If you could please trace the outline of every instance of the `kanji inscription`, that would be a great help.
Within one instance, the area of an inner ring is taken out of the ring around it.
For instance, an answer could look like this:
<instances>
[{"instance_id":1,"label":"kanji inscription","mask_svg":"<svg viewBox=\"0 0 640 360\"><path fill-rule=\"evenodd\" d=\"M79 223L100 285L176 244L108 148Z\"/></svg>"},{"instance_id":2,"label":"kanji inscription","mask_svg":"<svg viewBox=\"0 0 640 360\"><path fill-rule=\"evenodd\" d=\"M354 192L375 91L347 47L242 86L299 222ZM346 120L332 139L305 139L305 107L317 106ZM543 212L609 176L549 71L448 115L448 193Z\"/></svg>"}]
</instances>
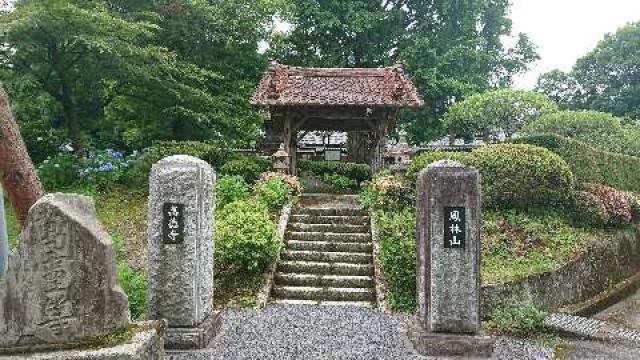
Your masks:
<instances>
[{"instance_id":1,"label":"kanji inscription","mask_svg":"<svg viewBox=\"0 0 640 360\"><path fill-rule=\"evenodd\" d=\"M163 206L163 239L165 244L181 244L184 240L184 204L166 203Z\"/></svg>"},{"instance_id":2,"label":"kanji inscription","mask_svg":"<svg viewBox=\"0 0 640 360\"><path fill-rule=\"evenodd\" d=\"M444 216L445 216L444 227L444 248L454 249L457 248L464 249L466 244L466 209L463 207L445 207Z\"/></svg>"}]
</instances>

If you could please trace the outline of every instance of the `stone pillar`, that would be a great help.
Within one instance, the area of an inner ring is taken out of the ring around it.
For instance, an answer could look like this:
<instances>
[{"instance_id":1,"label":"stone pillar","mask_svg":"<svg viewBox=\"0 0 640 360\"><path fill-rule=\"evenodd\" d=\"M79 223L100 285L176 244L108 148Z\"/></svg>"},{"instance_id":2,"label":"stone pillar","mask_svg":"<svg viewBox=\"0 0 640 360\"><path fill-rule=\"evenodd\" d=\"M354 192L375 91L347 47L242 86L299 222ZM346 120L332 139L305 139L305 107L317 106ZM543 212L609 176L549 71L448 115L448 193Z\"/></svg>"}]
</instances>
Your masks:
<instances>
[{"instance_id":1,"label":"stone pillar","mask_svg":"<svg viewBox=\"0 0 640 360\"><path fill-rule=\"evenodd\" d=\"M214 294L213 271L215 184L215 175L211 167L204 161L193 157L179 155L166 158L153 165L150 177L148 249L148 302L147 315L150 320L165 319L169 322L165 337L165 347L169 349L204 348L216 334L220 325L220 315L213 312L213 298Z\"/></svg>"},{"instance_id":2,"label":"stone pillar","mask_svg":"<svg viewBox=\"0 0 640 360\"><path fill-rule=\"evenodd\" d=\"M7 226L5 210L4 196L3 191L0 185L0 278L2 278L6 273L8 266L9 247Z\"/></svg>"},{"instance_id":3,"label":"stone pillar","mask_svg":"<svg viewBox=\"0 0 640 360\"><path fill-rule=\"evenodd\" d=\"M481 331L480 300L480 252L481 196L479 185L479 174L477 170L452 161L440 161L430 165L420 173L417 185L417 264L418 330L410 335L417 349L430 356L454 356L485 355L491 351L492 339L476 336Z\"/></svg>"}]
</instances>

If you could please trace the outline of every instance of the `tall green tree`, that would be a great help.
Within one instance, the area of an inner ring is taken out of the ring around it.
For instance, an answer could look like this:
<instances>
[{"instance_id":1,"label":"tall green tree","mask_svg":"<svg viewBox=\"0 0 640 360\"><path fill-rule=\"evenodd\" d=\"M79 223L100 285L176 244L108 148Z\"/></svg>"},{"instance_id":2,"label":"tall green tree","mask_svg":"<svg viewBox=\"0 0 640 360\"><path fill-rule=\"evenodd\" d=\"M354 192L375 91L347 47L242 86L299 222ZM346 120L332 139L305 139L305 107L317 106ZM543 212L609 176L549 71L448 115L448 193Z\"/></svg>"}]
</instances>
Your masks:
<instances>
[{"instance_id":1,"label":"tall green tree","mask_svg":"<svg viewBox=\"0 0 640 360\"><path fill-rule=\"evenodd\" d=\"M389 65L400 59L405 60L408 69L426 102L426 108L417 113L409 112L403 113L402 120L410 129L414 141L420 142L432 139L444 134L441 118L451 103L474 93L509 85L514 75L525 70L530 62L537 58L534 47L524 34L518 34L515 46L507 47L502 43L503 36L511 34L511 22L508 16L509 2L505 0L460 1L456 0L363 0L351 1L329 0L296 0L291 2L288 19L293 27L289 35L277 37L272 43L271 55L294 65L365 67Z\"/></svg>"},{"instance_id":2,"label":"tall green tree","mask_svg":"<svg viewBox=\"0 0 640 360\"><path fill-rule=\"evenodd\" d=\"M604 39L590 52L585 56L579 59L570 73L562 74L557 70L547 74L543 74L539 80L537 90L559 100L569 108L574 109L587 109L607 112L619 116L640 120L640 21L623 26L615 33L606 35Z\"/></svg>"}]
</instances>

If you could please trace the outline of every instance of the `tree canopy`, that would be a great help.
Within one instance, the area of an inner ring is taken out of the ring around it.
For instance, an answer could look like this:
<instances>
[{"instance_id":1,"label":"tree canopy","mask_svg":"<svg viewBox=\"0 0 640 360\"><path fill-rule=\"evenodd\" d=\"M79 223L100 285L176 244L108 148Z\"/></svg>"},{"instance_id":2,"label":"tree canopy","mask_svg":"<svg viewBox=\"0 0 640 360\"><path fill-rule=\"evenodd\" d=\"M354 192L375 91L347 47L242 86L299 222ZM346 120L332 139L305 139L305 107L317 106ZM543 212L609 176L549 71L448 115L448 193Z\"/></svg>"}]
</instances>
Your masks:
<instances>
[{"instance_id":1,"label":"tree canopy","mask_svg":"<svg viewBox=\"0 0 640 360\"><path fill-rule=\"evenodd\" d=\"M481 134L486 138L490 135L501 135L512 136L524 126L546 114L554 113L558 110L557 105L545 96L531 91L503 89L473 95L462 101L451 106L444 117L444 124L449 133L469 138Z\"/></svg>"},{"instance_id":2,"label":"tree canopy","mask_svg":"<svg viewBox=\"0 0 640 360\"><path fill-rule=\"evenodd\" d=\"M408 70L428 105L419 113L405 112L402 117L414 140L419 142L437 138L445 133L440 119L452 102L478 92L510 85L514 75L526 69L528 64L537 58L534 47L524 34L518 34L514 47L506 47L502 41L504 36L511 34L511 21L508 16L509 2L505 0L485 0L464 2L455 0L434 1L430 0L370 0L350 1L332 0L326 1L296 0L291 2L286 14L293 27L290 34L273 38L270 55L290 64L306 66L351 67L364 67L390 65L400 59L404 60Z\"/></svg>"},{"instance_id":3,"label":"tree canopy","mask_svg":"<svg viewBox=\"0 0 640 360\"><path fill-rule=\"evenodd\" d=\"M588 109L611 113L618 116L640 119L640 62L640 22L635 22L622 27L615 34L608 34L590 53L578 60L571 72L566 73L556 70L541 76L538 82L537 90L560 102L567 109Z\"/></svg>"}]
</instances>

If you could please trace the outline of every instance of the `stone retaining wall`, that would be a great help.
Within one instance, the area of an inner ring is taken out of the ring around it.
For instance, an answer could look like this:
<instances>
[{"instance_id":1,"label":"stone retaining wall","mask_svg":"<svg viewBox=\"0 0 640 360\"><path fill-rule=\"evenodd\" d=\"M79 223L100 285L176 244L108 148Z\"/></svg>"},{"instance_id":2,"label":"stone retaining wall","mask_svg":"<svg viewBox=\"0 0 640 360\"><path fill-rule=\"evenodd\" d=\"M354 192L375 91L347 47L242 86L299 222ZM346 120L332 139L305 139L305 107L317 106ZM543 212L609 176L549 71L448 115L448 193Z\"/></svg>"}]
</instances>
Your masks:
<instances>
[{"instance_id":1,"label":"stone retaining wall","mask_svg":"<svg viewBox=\"0 0 640 360\"><path fill-rule=\"evenodd\" d=\"M526 301L544 310L557 309L563 306L584 301L609 289L616 284L632 276L640 271L640 225L635 225L630 229L622 230L603 239L601 243L595 245L584 254L557 270L532 276L512 282L496 285L483 285L482 290L482 299L481 308L483 316L487 317L495 307L506 304L512 301Z\"/></svg>"}]
</instances>

